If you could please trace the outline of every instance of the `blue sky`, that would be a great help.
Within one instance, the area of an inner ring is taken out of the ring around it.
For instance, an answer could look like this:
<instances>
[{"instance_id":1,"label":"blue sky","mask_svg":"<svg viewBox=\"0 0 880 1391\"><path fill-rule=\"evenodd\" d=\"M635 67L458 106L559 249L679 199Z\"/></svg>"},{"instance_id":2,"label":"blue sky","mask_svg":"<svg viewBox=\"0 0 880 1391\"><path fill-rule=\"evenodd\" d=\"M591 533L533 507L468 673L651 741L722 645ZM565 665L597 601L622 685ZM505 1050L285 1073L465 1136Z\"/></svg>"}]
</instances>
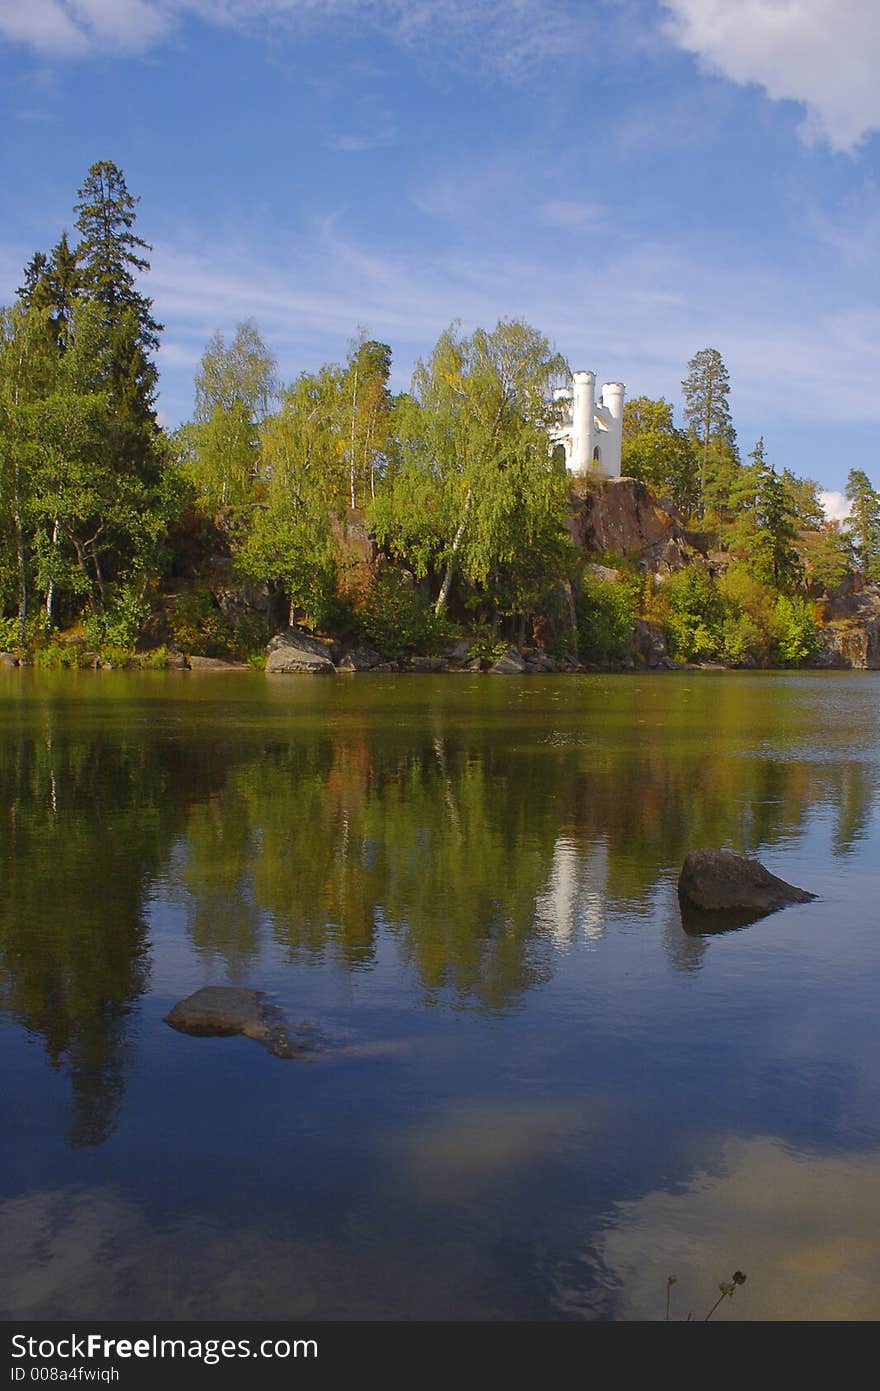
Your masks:
<instances>
[{"instance_id":1,"label":"blue sky","mask_svg":"<svg viewBox=\"0 0 880 1391\"><path fill-rule=\"evenodd\" d=\"M450 321L491 326L500 317L524 317L547 333L571 364L626 383L629 394L665 395L680 410L680 381L692 354L717 346L730 370L734 419L744 453L762 432L770 459L839 491L850 467L862 467L880 486L880 310L878 306L880 6L873 0L334 0L0 0L0 100L6 137L0 148L4 212L0 228L0 302L12 300L26 259L72 225L76 191L92 161L113 159L140 200L138 229L155 247L146 287L166 328L160 355L162 418L173 425L191 412L193 374L208 336L253 316L276 354L282 379L342 357L359 326L393 346L397 387Z\"/></svg>"}]
</instances>

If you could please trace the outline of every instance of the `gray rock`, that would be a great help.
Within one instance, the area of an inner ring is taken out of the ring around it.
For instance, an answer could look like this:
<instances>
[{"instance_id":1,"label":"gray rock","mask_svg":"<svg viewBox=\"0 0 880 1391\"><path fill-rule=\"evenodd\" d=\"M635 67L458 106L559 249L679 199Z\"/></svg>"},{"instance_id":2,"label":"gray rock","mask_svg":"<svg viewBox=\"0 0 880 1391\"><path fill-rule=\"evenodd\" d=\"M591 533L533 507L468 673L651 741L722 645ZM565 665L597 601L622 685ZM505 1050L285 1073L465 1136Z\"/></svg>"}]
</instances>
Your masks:
<instances>
[{"instance_id":1,"label":"gray rock","mask_svg":"<svg viewBox=\"0 0 880 1391\"><path fill-rule=\"evenodd\" d=\"M527 670L526 663L516 650L509 647L506 652L489 668L490 674L519 675L524 674Z\"/></svg>"},{"instance_id":2,"label":"gray rock","mask_svg":"<svg viewBox=\"0 0 880 1391\"><path fill-rule=\"evenodd\" d=\"M166 653L165 662L166 669L175 670L184 670L191 669L191 665L185 654L174 650L170 650Z\"/></svg>"},{"instance_id":3,"label":"gray rock","mask_svg":"<svg viewBox=\"0 0 880 1391\"><path fill-rule=\"evenodd\" d=\"M442 672L448 670L448 662L444 657L413 655L408 659L407 664L408 669L414 672L431 673Z\"/></svg>"},{"instance_id":4,"label":"gray rock","mask_svg":"<svg viewBox=\"0 0 880 1391\"><path fill-rule=\"evenodd\" d=\"M267 673L282 673L333 674L336 670L331 654L332 649L296 628L289 628L271 639L268 645L268 657L266 667Z\"/></svg>"},{"instance_id":5,"label":"gray rock","mask_svg":"<svg viewBox=\"0 0 880 1391\"><path fill-rule=\"evenodd\" d=\"M526 664L529 669L536 672L555 672L557 669L557 663L555 659L548 654L542 652L534 651L527 656L526 660Z\"/></svg>"},{"instance_id":6,"label":"gray rock","mask_svg":"<svg viewBox=\"0 0 880 1391\"><path fill-rule=\"evenodd\" d=\"M293 1036L288 1028L282 1011L267 1002L265 992L237 987L208 986L201 989L176 1004L165 1018L167 1024L179 1032L196 1036L225 1037L242 1035L260 1043L276 1056L287 1058L297 1057L316 1051L322 1040L310 1026L304 1026Z\"/></svg>"},{"instance_id":7,"label":"gray rock","mask_svg":"<svg viewBox=\"0 0 880 1391\"><path fill-rule=\"evenodd\" d=\"M372 670L381 664L382 659L380 655L372 649L362 646L358 646L346 651L336 665L339 672L355 672Z\"/></svg>"},{"instance_id":8,"label":"gray rock","mask_svg":"<svg viewBox=\"0 0 880 1391\"><path fill-rule=\"evenodd\" d=\"M0 666L10 667L14 667L18 665L18 660L13 653L5 652L0 652Z\"/></svg>"},{"instance_id":9,"label":"gray rock","mask_svg":"<svg viewBox=\"0 0 880 1391\"><path fill-rule=\"evenodd\" d=\"M449 644L444 650L444 656L452 663L456 665L464 664L470 660L473 646L473 642L468 638L460 638Z\"/></svg>"},{"instance_id":10,"label":"gray rock","mask_svg":"<svg viewBox=\"0 0 880 1391\"><path fill-rule=\"evenodd\" d=\"M636 626L635 637L636 650L647 667L655 668L665 664L669 657L668 647L665 630L662 624L647 620L639 620Z\"/></svg>"},{"instance_id":11,"label":"gray rock","mask_svg":"<svg viewBox=\"0 0 880 1391\"><path fill-rule=\"evenodd\" d=\"M683 913L693 914L733 912L746 915L752 920L789 904L811 901L816 895L790 884L775 876L756 860L744 858L731 852L702 849L689 852L685 859L678 882L678 896Z\"/></svg>"},{"instance_id":12,"label":"gray rock","mask_svg":"<svg viewBox=\"0 0 880 1391\"><path fill-rule=\"evenodd\" d=\"M246 671L251 669L247 664L235 662L224 659L193 655L188 657L189 667L192 671Z\"/></svg>"}]
</instances>

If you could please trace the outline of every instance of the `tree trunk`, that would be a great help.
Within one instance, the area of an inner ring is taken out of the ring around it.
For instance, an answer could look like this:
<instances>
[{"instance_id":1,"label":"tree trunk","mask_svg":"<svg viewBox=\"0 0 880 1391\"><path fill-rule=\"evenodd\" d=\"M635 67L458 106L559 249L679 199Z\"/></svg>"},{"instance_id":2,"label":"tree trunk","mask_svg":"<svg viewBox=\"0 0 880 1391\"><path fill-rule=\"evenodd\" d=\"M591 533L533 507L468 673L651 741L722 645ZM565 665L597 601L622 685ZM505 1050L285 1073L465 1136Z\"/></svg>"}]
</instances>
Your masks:
<instances>
[{"instance_id":1,"label":"tree trunk","mask_svg":"<svg viewBox=\"0 0 880 1391\"><path fill-rule=\"evenodd\" d=\"M435 615L439 617L444 612L450 592L456 557L461 545L464 535L472 499L472 491L470 486L467 491L462 516L454 538L451 553L449 557L441 587L435 606Z\"/></svg>"},{"instance_id":2,"label":"tree trunk","mask_svg":"<svg viewBox=\"0 0 880 1391\"><path fill-rule=\"evenodd\" d=\"M54 609L55 587L54 580L50 580L46 597L46 624L48 631L54 627ZM57 548L59 531L59 520L57 516L54 519L52 538L52 543L53 549Z\"/></svg>"}]
</instances>

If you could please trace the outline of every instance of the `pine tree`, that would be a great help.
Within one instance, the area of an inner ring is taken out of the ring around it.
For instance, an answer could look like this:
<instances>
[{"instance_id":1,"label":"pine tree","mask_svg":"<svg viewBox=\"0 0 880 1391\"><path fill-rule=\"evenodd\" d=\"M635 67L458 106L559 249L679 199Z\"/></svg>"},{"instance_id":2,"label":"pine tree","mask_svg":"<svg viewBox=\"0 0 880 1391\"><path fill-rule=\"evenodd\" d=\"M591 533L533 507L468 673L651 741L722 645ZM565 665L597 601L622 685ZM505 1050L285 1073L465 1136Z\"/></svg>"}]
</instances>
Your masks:
<instances>
[{"instance_id":1,"label":"pine tree","mask_svg":"<svg viewBox=\"0 0 880 1391\"><path fill-rule=\"evenodd\" d=\"M729 405L730 382L728 372L719 352L713 348L706 348L697 353L688 363L688 374L681 384L685 402L684 413L691 434L698 446L701 464L700 478L701 512L705 510L714 474L725 475L729 470L724 466L731 462L737 464L736 440Z\"/></svg>"},{"instance_id":2,"label":"pine tree","mask_svg":"<svg viewBox=\"0 0 880 1391\"><path fill-rule=\"evenodd\" d=\"M851 512L848 524L855 537L856 551L862 573L873 579L880 577L880 496L863 470L853 468L848 475L845 494L851 505Z\"/></svg>"}]
</instances>

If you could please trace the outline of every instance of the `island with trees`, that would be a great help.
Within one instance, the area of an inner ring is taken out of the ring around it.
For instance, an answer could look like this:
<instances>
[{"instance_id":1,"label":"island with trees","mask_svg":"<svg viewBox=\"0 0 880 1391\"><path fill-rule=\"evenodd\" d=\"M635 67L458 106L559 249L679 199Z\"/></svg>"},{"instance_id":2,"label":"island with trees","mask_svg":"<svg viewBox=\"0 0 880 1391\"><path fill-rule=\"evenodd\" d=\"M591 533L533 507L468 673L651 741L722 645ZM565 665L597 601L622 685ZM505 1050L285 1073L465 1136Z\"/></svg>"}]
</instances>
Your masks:
<instances>
[{"instance_id":1,"label":"island with trees","mask_svg":"<svg viewBox=\"0 0 880 1391\"><path fill-rule=\"evenodd\" d=\"M880 666L880 494L862 468L848 471L849 520L843 525L826 519L817 482L775 468L760 438L743 458L731 417L729 372L716 348L698 350L685 369L683 425L676 424L671 402L635 395L623 407L621 479L572 478L548 444L568 366L540 331L517 319L467 333L452 324L416 368L409 392L390 391L392 348L359 332L343 361L280 383L272 353L252 320L207 343L196 378L194 417L172 433L158 425L156 353L162 329L142 288L151 248L135 231L137 206L120 169L106 160L91 167L75 203L75 240L63 231L54 249L31 256L15 303L0 312L0 661L43 665L156 667L239 662L282 670L567 670L717 663L729 666Z\"/></svg>"}]
</instances>

